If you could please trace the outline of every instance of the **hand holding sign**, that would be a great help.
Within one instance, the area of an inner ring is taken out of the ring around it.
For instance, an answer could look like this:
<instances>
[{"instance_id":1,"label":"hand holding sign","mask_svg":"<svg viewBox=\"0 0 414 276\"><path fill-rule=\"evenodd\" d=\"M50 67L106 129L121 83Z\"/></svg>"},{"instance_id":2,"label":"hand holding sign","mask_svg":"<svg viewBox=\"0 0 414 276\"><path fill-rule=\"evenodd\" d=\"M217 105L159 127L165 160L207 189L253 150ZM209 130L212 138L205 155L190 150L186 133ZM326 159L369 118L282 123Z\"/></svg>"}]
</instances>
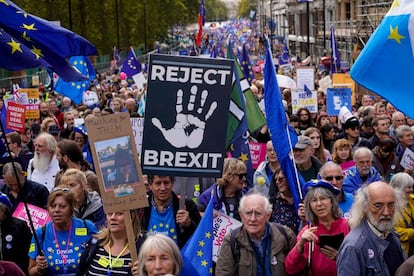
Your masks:
<instances>
[{"instance_id":1,"label":"hand holding sign","mask_svg":"<svg viewBox=\"0 0 414 276\"><path fill-rule=\"evenodd\" d=\"M197 86L191 86L191 93L187 108L188 115L183 113L183 92L180 88L177 92L176 109L177 112L175 125L169 130L163 127L159 119L154 117L152 120L153 125L161 131L165 139L173 146L177 148L182 148L186 146L192 149L197 147L202 143L206 122L212 115L217 107L217 102L215 101L211 104L205 116L204 121L199 118L203 113L205 107L205 103L208 95L208 91L204 89L201 93L199 108L195 110L197 114L193 115L195 108L195 102L198 92Z\"/></svg>"}]
</instances>

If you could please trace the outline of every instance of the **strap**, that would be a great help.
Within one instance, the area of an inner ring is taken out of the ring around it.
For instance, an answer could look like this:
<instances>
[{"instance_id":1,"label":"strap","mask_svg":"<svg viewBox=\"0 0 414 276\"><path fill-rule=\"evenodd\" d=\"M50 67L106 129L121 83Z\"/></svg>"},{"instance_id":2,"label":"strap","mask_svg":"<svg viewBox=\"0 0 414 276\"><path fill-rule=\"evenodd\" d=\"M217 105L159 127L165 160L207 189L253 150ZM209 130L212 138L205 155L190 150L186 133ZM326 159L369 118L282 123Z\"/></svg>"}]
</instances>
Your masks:
<instances>
[{"instance_id":1,"label":"strap","mask_svg":"<svg viewBox=\"0 0 414 276\"><path fill-rule=\"evenodd\" d=\"M239 233L241 228L242 227L238 227L231 232L230 241L231 245L231 249L234 261L234 271L236 276L239 275L238 268L238 266L240 258L240 250L238 241L236 239L236 235L237 237Z\"/></svg>"},{"instance_id":2,"label":"strap","mask_svg":"<svg viewBox=\"0 0 414 276\"><path fill-rule=\"evenodd\" d=\"M282 225L278 223L274 223L278 229L282 234L284 237L286 241L287 245L286 250L285 248L284 253L289 253L289 237L283 225Z\"/></svg>"}]
</instances>

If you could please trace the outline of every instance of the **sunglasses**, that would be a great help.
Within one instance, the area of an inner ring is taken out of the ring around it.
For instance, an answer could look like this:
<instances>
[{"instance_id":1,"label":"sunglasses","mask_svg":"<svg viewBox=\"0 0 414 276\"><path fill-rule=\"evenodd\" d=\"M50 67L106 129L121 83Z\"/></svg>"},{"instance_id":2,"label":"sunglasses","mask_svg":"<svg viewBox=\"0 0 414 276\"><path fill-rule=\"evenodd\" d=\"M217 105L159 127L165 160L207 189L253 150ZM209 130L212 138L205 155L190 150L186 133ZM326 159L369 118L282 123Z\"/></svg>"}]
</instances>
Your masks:
<instances>
[{"instance_id":1,"label":"sunglasses","mask_svg":"<svg viewBox=\"0 0 414 276\"><path fill-rule=\"evenodd\" d=\"M242 173L240 174L234 174L232 175L238 176L239 180L242 180L243 178L247 178L247 173Z\"/></svg>"},{"instance_id":2,"label":"sunglasses","mask_svg":"<svg viewBox=\"0 0 414 276\"><path fill-rule=\"evenodd\" d=\"M360 130L360 126L352 126L348 128L351 129L354 131L357 130Z\"/></svg>"},{"instance_id":3,"label":"sunglasses","mask_svg":"<svg viewBox=\"0 0 414 276\"><path fill-rule=\"evenodd\" d=\"M344 176L342 175L338 175L336 176L326 176L324 179L327 181L332 181L334 179L337 181L343 180L344 178Z\"/></svg>"},{"instance_id":4,"label":"sunglasses","mask_svg":"<svg viewBox=\"0 0 414 276\"><path fill-rule=\"evenodd\" d=\"M57 187L52 189L52 193L54 192L58 192L60 191L68 193L72 192L71 191L71 189L69 188L65 188Z\"/></svg>"}]
</instances>

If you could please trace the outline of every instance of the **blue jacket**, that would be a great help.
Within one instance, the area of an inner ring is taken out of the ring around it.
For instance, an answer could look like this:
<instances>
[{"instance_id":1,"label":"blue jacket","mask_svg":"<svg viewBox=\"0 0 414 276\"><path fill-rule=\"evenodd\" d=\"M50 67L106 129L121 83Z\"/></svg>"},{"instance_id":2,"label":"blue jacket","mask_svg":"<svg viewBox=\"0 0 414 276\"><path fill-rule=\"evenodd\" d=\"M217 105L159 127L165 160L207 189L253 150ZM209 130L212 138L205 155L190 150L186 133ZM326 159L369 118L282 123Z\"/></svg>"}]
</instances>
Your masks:
<instances>
[{"instance_id":1,"label":"blue jacket","mask_svg":"<svg viewBox=\"0 0 414 276\"><path fill-rule=\"evenodd\" d=\"M351 230L344 240L339 250L339 254L337 260L337 268L338 276L359 275L357 276L375 275L390 276L387 265L383 256L385 251L389 244L387 240L381 238L374 234L368 225L367 221L363 220L359 226ZM391 232L393 242L399 245L400 243L398 236L395 232ZM405 260L405 254L400 246L398 245L400 257Z\"/></svg>"},{"instance_id":2,"label":"blue jacket","mask_svg":"<svg viewBox=\"0 0 414 276\"><path fill-rule=\"evenodd\" d=\"M382 180L382 178L378 172L374 167L371 167L367 180L363 182L358 171L355 166L352 166L347 172L347 174L344 180L342 188L345 190L343 191L353 194L355 194L358 189L364 184L369 184L376 181Z\"/></svg>"}]
</instances>

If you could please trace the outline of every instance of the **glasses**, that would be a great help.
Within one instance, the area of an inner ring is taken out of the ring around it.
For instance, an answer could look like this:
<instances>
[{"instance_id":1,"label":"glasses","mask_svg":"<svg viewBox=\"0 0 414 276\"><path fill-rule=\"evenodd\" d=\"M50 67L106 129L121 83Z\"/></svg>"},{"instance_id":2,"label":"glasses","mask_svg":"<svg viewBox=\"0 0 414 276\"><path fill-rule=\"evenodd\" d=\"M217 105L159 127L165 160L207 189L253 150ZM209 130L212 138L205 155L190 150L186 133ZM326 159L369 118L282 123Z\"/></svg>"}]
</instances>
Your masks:
<instances>
[{"instance_id":1,"label":"glasses","mask_svg":"<svg viewBox=\"0 0 414 276\"><path fill-rule=\"evenodd\" d=\"M244 215L249 219L253 217L253 215L258 219L262 218L264 217L264 213L260 211L257 211L254 210L250 211L244 212Z\"/></svg>"},{"instance_id":2,"label":"glasses","mask_svg":"<svg viewBox=\"0 0 414 276\"><path fill-rule=\"evenodd\" d=\"M360 126L352 126L348 128L354 131L358 130L359 131L360 130Z\"/></svg>"},{"instance_id":3,"label":"glasses","mask_svg":"<svg viewBox=\"0 0 414 276\"><path fill-rule=\"evenodd\" d=\"M312 203L323 202L325 202L331 199L328 197L321 197L319 198L313 198L309 201Z\"/></svg>"},{"instance_id":4,"label":"glasses","mask_svg":"<svg viewBox=\"0 0 414 276\"><path fill-rule=\"evenodd\" d=\"M234 176L238 176L239 180L242 180L243 178L247 178L247 173L241 173L239 174L233 174Z\"/></svg>"},{"instance_id":5,"label":"glasses","mask_svg":"<svg viewBox=\"0 0 414 276\"><path fill-rule=\"evenodd\" d=\"M388 209L389 210L393 211L395 208L395 202L392 202L387 204L383 203L370 203L371 206L376 210L380 212L381 212L385 209L385 205Z\"/></svg>"},{"instance_id":6,"label":"glasses","mask_svg":"<svg viewBox=\"0 0 414 276\"><path fill-rule=\"evenodd\" d=\"M57 187L52 189L52 193L55 192L59 192L59 191L67 193L70 193L71 191L71 189L69 188L65 188Z\"/></svg>"},{"instance_id":7,"label":"glasses","mask_svg":"<svg viewBox=\"0 0 414 276\"><path fill-rule=\"evenodd\" d=\"M279 177L275 179L276 183L284 182L286 179L285 177Z\"/></svg>"},{"instance_id":8,"label":"glasses","mask_svg":"<svg viewBox=\"0 0 414 276\"><path fill-rule=\"evenodd\" d=\"M327 176L323 178L327 181L333 181L334 178L337 182L338 181L343 180L344 178L344 176L342 175L339 175L335 176Z\"/></svg>"}]
</instances>

